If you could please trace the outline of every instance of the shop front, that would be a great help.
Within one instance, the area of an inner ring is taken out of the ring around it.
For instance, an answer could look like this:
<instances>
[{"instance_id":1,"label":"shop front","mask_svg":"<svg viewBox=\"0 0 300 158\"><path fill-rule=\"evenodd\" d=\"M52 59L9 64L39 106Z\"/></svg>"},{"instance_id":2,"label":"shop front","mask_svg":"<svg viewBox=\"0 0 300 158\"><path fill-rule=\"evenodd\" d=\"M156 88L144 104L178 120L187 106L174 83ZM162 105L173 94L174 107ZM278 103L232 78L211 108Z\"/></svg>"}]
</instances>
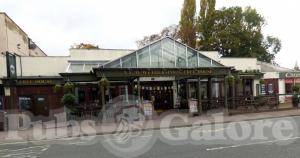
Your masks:
<instances>
[{"instance_id":1,"label":"shop front","mask_svg":"<svg viewBox=\"0 0 300 158\"><path fill-rule=\"evenodd\" d=\"M17 110L22 113L23 112L30 112L33 116L37 116L46 118L53 117L54 111L58 109L62 108L60 101L63 92L54 92L54 85L60 85L63 81L61 77L46 78L40 77L29 77L31 78L24 77L20 77L14 80L14 84L12 84L10 80L6 79L3 80L6 88L10 90L10 95L4 96L5 102L5 110Z\"/></svg>"},{"instance_id":2,"label":"shop front","mask_svg":"<svg viewBox=\"0 0 300 158\"><path fill-rule=\"evenodd\" d=\"M223 65L205 56L199 52L173 39L166 37L118 59L109 62L98 68L93 68L93 71L89 73L60 73L66 82L73 82L77 84L94 83L95 88L98 87L97 82L104 78L109 82L109 87L103 92L98 91L104 100L105 106L110 103L117 97L123 96L124 102L128 101L128 95L138 96L136 102L143 103L143 102L152 103L155 111L163 111L173 109L189 109L189 101L194 99L197 103L198 112L202 112L214 108L219 108L226 109L227 93L225 82L225 77L231 74L232 68L223 66ZM98 104L104 104L100 100Z\"/></svg>"}]
</instances>

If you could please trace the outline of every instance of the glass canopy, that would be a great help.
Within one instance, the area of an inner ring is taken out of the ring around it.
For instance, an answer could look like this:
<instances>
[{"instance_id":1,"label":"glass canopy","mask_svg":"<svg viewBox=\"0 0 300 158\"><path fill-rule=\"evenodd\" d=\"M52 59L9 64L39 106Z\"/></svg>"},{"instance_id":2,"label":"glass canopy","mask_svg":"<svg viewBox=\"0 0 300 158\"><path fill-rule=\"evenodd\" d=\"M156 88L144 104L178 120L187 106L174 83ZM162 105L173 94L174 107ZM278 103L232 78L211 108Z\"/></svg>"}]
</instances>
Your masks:
<instances>
[{"instance_id":1,"label":"glass canopy","mask_svg":"<svg viewBox=\"0 0 300 158\"><path fill-rule=\"evenodd\" d=\"M164 38L127 55L103 65L104 68L186 68L207 67L224 67L221 64L203 55L197 51L175 40L168 37Z\"/></svg>"}]
</instances>

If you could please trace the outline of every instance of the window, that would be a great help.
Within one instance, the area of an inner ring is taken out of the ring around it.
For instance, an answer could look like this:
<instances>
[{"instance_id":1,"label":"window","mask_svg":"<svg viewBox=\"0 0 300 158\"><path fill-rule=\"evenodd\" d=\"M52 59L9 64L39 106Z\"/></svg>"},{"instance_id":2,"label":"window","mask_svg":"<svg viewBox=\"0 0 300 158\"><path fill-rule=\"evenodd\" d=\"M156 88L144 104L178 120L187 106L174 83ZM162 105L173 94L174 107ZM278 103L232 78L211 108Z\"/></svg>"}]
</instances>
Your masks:
<instances>
[{"instance_id":1,"label":"window","mask_svg":"<svg viewBox=\"0 0 300 158\"><path fill-rule=\"evenodd\" d=\"M73 72L71 73L78 72L82 72L83 70L84 64L71 64L69 68L69 72Z\"/></svg>"},{"instance_id":2,"label":"window","mask_svg":"<svg viewBox=\"0 0 300 158\"><path fill-rule=\"evenodd\" d=\"M162 67L169 68L174 68L175 66L175 58L174 51L175 53L174 48L174 42L172 40L168 39L168 40L161 41L163 42L163 54L164 66Z\"/></svg>"},{"instance_id":3,"label":"window","mask_svg":"<svg viewBox=\"0 0 300 158\"><path fill-rule=\"evenodd\" d=\"M93 70L91 69L98 67L98 65L96 64L85 64L83 72L84 71L85 72L89 72Z\"/></svg>"},{"instance_id":4,"label":"window","mask_svg":"<svg viewBox=\"0 0 300 158\"><path fill-rule=\"evenodd\" d=\"M19 108L23 111L29 111L31 109L32 103L32 99L29 97L19 97Z\"/></svg>"},{"instance_id":5,"label":"window","mask_svg":"<svg viewBox=\"0 0 300 158\"><path fill-rule=\"evenodd\" d=\"M273 84L268 84L268 92L269 94L273 94L274 90L273 92Z\"/></svg>"},{"instance_id":6,"label":"window","mask_svg":"<svg viewBox=\"0 0 300 158\"><path fill-rule=\"evenodd\" d=\"M137 67L136 54L134 53L132 54L131 54L127 56L122 59L122 67L125 68L135 68Z\"/></svg>"},{"instance_id":7,"label":"window","mask_svg":"<svg viewBox=\"0 0 300 158\"><path fill-rule=\"evenodd\" d=\"M94 103L98 102L99 100L100 93L99 95L98 92L99 91L98 88L93 87L93 88L90 89L90 98L89 99Z\"/></svg>"},{"instance_id":8,"label":"window","mask_svg":"<svg viewBox=\"0 0 300 158\"><path fill-rule=\"evenodd\" d=\"M85 92L82 88L82 90L79 90L78 93L78 102L80 103L84 103L85 101Z\"/></svg>"},{"instance_id":9,"label":"window","mask_svg":"<svg viewBox=\"0 0 300 158\"><path fill-rule=\"evenodd\" d=\"M3 110L4 109L4 105L3 98L4 97L0 96L0 110Z\"/></svg>"},{"instance_id":10,"label":"window","mask_svg":"<svg viewBox=\"0 0 300 158\"><path fill-rule=\"evenodd\" d=\"M150 66L150 59L149 50L149 46L144 48L143 49L138 51L138 67L141 68L149 68Z\"/></svg>"}]
</instances>

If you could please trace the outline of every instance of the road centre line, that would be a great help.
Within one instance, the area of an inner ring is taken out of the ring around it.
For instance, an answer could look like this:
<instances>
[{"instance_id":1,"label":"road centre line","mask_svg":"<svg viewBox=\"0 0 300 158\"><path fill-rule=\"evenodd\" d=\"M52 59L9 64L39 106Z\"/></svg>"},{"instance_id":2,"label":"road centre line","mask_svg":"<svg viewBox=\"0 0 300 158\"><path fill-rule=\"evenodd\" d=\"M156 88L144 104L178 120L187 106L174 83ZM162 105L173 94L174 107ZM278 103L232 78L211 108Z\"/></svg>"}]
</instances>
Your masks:
<instances>
[{"instance_id":1,"label":"road centre line","mask_svg":"<svg viewBox=\"0 0 300 158\"><path fill-rule=\"evenodd\" d=\"M212 148L208 148L205 150L209 151L222 150L224 149L235 148L241 147L248 146L263 144L273 143L282 141L286 141L300 139L300 137L294 137L292 138L282 139L267 141L258 142L254 143L242 144L237 145L227 146Z\"/></svg>"}]
</instances>

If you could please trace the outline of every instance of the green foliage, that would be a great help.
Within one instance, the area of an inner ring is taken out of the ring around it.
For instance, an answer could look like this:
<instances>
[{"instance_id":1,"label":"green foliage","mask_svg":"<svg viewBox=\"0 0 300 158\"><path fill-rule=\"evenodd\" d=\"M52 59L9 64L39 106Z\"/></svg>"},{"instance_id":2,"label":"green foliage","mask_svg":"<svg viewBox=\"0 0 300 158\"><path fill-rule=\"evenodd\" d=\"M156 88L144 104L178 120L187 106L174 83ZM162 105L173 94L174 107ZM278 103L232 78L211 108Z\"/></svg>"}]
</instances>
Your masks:
<instances>
[{"instance_id":1,"label":"green foliage","mask_svg":"<svg viewBox=\"0 0 300 158\"><path fill-rule=\"evenodd\" d=\"M62 86L57 84L53 87L53 92L56 93L58 93L60 90L61 92Z\"/></svg>"},{"instance_id":2,"label":"green foliage","mask_svg":"<svg viewBox=\"0 0 300 158\"><path fill-rule=\"evenodd\" d=\"M216 0L201 0L200 3L200 10L197 23L196 26L197 26L196 30L197 30L199 37L199 41L197 41L197 49L204 50L214 50L213 47L212 43L213 41L213 31L215 15L215 8Z\"/></svg>"},{"instance_id":3,"label":"green foliage","mask_svg":"<svg viewBox=\"0 0 300 158\"><path fill-rule=\"evenodd\" d=\"M242 81L242 79L237 75L234 76L235 84L240 84Z\"/></svg>"},{"instance_id":4,"label":"green foliage","mask_svg":"<svg viewBox=\"0 0 300 158\"><path fill-rule=\"evenodd\" d=\"M235 83L235 77L232 75L230 75L225 78L225 83L231 86Z\"/></svg>"},{"instance_id":5,"label":"green foliage","mask_svg":"<svg viewBox=\"0 0 300 158\"><path fill-rule=\"evenodd\" d=\"M299 94L300 88L300 86L298 85L294 85L293 84L292 89L295 94Z\"/></svg>"},{"instance_id":6,"label":"green foliage","mask_svg":"<svg viewBox=\"0 0 300 158\"><path fill-rule=\"evenodd\" d=\"M237 7L223 8L217 11L214 8L215 3L208 0L201 0L201 4L200 13L198 20L197 29L200 40L197 48L201 50L209 51L214 50L220 52L222 56L227 57L254 57L261 61L270 62L275 59L275 55L281 50L281 44L280 40L274 37L269 36L265 38L264 37L261 31L265 23L265 19L254 9L248 7L243 10L241 7Z\"/></svg>"},{"instance_id":7,"label":"green foliage","mask_svg":"<svg viewBox=\"0 0 300 158\"><path fill-rule=\"evenodd\" d=\"M109 87L110 83L108 79L104 76L103 76L99 82L98 80L98 86L101 88L105 88Z\"/></svg>"},{"instance_id":8,"label":"green foliage","mask_svg":"<svg viewBox=\"0 0 300 158\"><path fill-rule=\"evenodd\" d=\"M179 35L182 41L189 46L193 48L195 48L196 40L196 26L195 28L196 23L195 19L196 7L196 1L194 0L184 0L183 9L182 7L181 14L181 19L179 23L180 26Z\"/></svg>"},{"instance_id":9,"label":"green foliage","mask_svg":"<svg viewBox=\"0 0 300 158\"><path fill-rule=\"evenodd\" d=\"M265 84L265 80L264 79L260 79L259 83L262 85L263 84Z\"/></svg>"},{"instance_id":10,"label":"green foliage","mask_svg":"<svg viewBox=\"0 0 300 158\"><path fill-rule=\"evenodd\" d=\"M299 103L299 99L298 94L294 94L292 97L292 102L295 103Z\"/></svg>"},{"instance_id":11,"label":"green foliage","mask_svg":"<svg viewBox=\"0 0 300 158\"><path fill-rule=\"evenodd\" d=\"M69 108L73 108L75 103L75 96L73 94L69 93L66 94L62 97L61 102L62 104Z\"/></svg>"},{"instance_id":12,"label":"green foliage","mask_svg":"<svg viewBox=\"0 0 300 158\"><path fill-rule=\"evenodd\" d=\"M63 88L65 94L72 93L74 93L74 84L71 82L66 82Z\"/></svg>"}]
</instances>

